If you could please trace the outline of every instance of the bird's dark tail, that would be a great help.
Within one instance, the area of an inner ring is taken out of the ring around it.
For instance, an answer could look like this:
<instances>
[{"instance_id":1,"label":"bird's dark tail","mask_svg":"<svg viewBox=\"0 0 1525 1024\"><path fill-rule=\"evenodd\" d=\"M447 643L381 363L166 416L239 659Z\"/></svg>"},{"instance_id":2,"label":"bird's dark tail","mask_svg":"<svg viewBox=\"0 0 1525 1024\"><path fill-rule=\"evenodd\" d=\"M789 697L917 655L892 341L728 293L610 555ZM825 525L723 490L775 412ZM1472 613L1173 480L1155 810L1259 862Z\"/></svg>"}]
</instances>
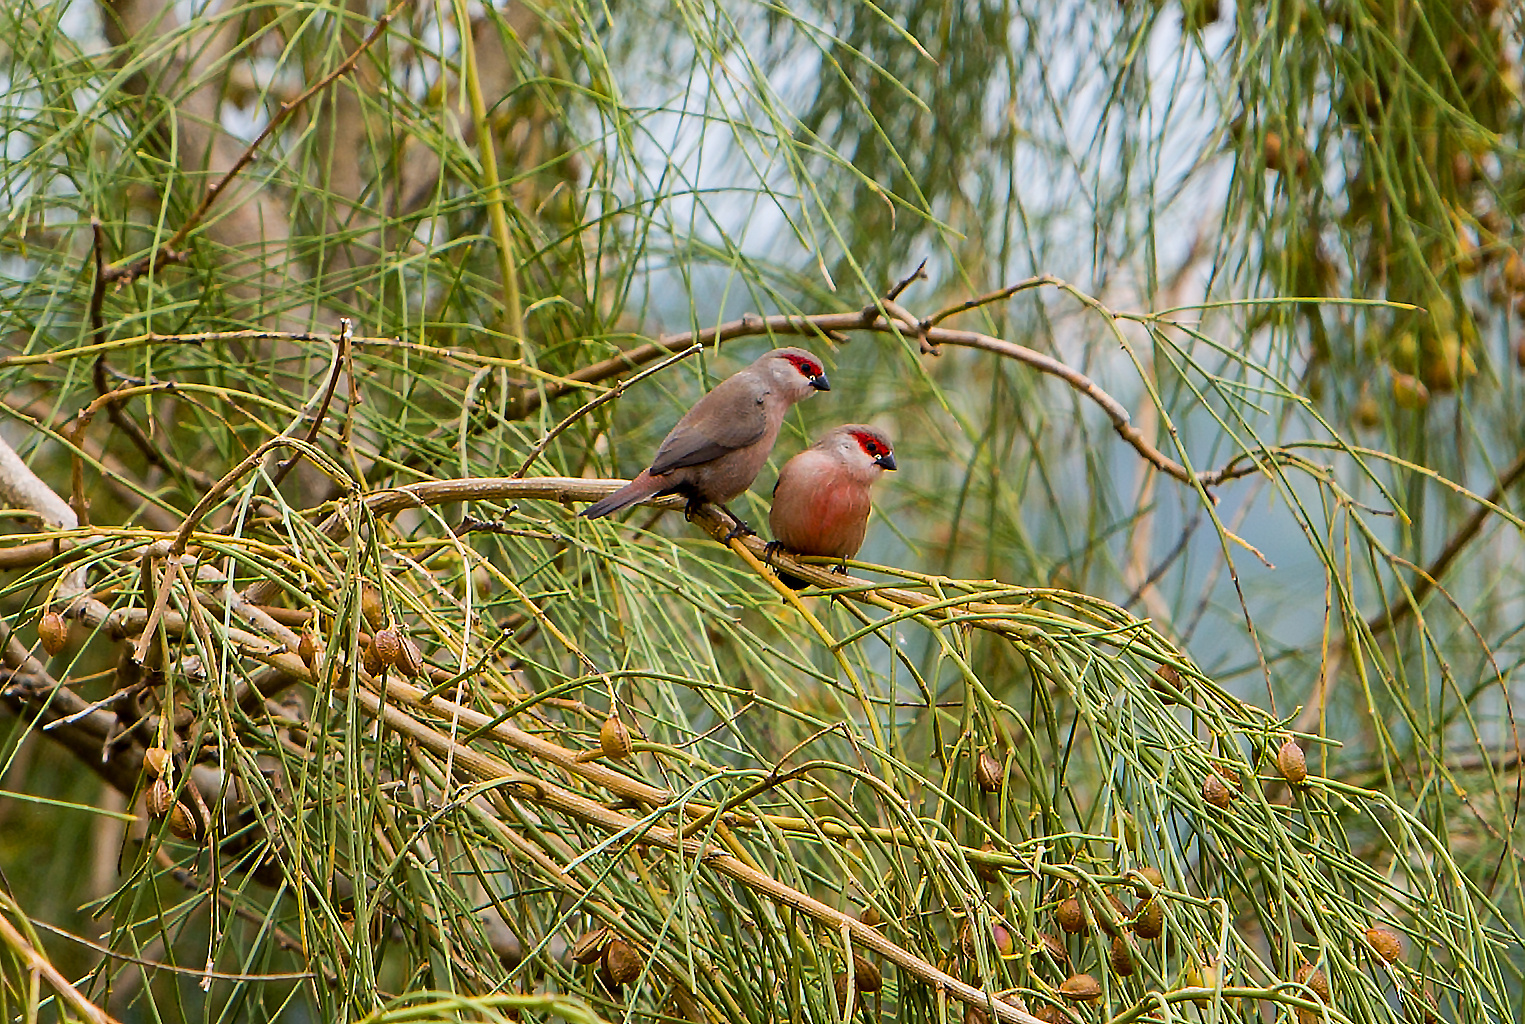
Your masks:
<instances>
[{"instance_id":1,"label":"bird's dark tail","mask_svg":"<svg viewBox=\"0 0 1525 1024\"><path fill-rule=\"evenodd\" d=\"M604 517L662 493L664 486L663 480L652 477L647 471L643 471L636 478L622 488L589 506L579 514L583 517L592 519Z\"/></svg>"}]
</instances>

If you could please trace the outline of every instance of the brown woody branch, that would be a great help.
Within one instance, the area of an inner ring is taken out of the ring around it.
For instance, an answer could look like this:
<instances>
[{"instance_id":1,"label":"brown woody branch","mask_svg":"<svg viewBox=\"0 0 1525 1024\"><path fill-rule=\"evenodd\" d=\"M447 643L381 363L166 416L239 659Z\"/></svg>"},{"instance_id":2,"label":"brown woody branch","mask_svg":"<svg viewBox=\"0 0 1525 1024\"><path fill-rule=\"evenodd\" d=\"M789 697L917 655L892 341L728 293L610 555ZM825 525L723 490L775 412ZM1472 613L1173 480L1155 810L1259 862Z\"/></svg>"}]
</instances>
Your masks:
<instances>
[{"instance_id":1,"label":"brown woody branch","mask_svg":"<svg viewBox=\"0 0 1525 1024\"><path fill-rule=\"evenodd\" d=\"M983 350L1012 360L1059 379L1102 408L1117 433L1155 468L1182 482L1211 488L1234 476L1227 468L1193 473L1158 449L1132 424L1127 408L1083 373L1049 355L981 333L937 326L947 316L1031 289L1051 286L1078 295L1068 284L1050 275L1041 275L920 320L909 319L893 300L879 300L856 312L803 315L747 316L715 327L665 336L660 341L642 345L574 372L563 382L549 382L538 392L524 394L519 414L528 415L543 402L562 396L578 384L596 383L694 345L714 347L734 339L759 335L813 337L835 341L846 333L862 331L911 337L920 341L927 352L945 345ZM1116 316L1098 305L1087 303L1108 316Z\"/></svg>"}]
</instances>

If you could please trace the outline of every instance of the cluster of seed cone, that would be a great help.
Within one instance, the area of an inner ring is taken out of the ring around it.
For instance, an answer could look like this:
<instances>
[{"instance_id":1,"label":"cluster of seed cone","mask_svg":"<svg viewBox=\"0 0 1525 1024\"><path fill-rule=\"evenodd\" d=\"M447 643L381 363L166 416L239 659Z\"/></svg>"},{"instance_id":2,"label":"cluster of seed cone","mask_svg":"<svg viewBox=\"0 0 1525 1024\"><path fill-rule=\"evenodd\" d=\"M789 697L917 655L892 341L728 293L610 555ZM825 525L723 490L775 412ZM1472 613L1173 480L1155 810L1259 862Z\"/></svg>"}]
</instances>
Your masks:
<instances>
[{"instance_id":1,"label":"cluster of seed cone","mask_svg":"<svg viewBox=\"0 0 1525 1024\"><path fill-rule=\"evenodd\" d=\"M596 977L612 995L618 996L625 986L636 981L646 967L645 960L633 945L618 935L609 926L600 926L585 933L576 940L570 952L571 959L576 963L587 966L596 965Z\"/></svg>"},{"instance_id":2,"label":"cluster of seed cone","mask_svg":"<svg viewBox=\"0 0 1525 1024\"><path fill-rule=\"evenodd\" d=\"M168 748L156 746L144 752L144 770L152 779L144 793L145 808L155 821L167 821L169 831L178 838L193 842L200 842L205 838L209 824L207 811L188 779L185 783L181 797L177 799L172 784L173 759Z\"/></svg>"},{"instance_id":3,"label":"cluster of seed cone","mask_svg":"<svg viewBox=\"0 0 1525 1024\"><path fill-rule=\"evenodd\" d=\"M1117 979L1135 975L1144 944L1160 939L1166 929L1162 874L1150 866L1138 871L1132 887L1139 901L1131 910L1117 895L1094 888L1073 891L1054 906L1053 917L1057 934L1038 930L1035 937L1042 947L1034 951L1068 976L1051 990L1051 1002L1029 1010L1019 995L1003 994L1000 998L1043 1021L1070 1021L1072 1016L1061 1006L1093 1002L1101 997L1104 985L1093 974L1073 970L1065 941L1057 935L1089 933L1092 920L1103 937L1110 940L1104 964ZM1228 765L1204 773L1200 796L1208 807L1228 811L1242 790L1238 771ZM1295 740L1287 737L1268 760L1288 787L1302 787L1310 784L1306 754ZM981 750L972 759L972 779L980 793L995 794L1007 784L1008 768L992 750ZM1151 684L1165 704L1175 704L1190 699L1191 687L1173 666L1161 664ZM1391 964L1402 956L1403 945L1395 931L1376 925L1365 932L1366 944L1384 961ZM989 942L1001 957L1019 956L1016 938L1008 926L998 921L990 926ZM1324 1003L1329 1003L1329 985L1324 972L1306 964L1294 977ZM1189 986L1212 985L1213 967L1200 964L1194 956L1183 977ZM975 936L967 922L957 937L956 950L969 962L977 953ZM1001 872L991 860L972 858L974 871L984 881L993 882ZM971 1005L965 1011L964 1024L989 1024L989 1007ZM1298 1008L1299 1022L1310 1022L1320 1015ZM997 845L986 841L979 852L994 855Z\"/></svg>"}]
</instances>

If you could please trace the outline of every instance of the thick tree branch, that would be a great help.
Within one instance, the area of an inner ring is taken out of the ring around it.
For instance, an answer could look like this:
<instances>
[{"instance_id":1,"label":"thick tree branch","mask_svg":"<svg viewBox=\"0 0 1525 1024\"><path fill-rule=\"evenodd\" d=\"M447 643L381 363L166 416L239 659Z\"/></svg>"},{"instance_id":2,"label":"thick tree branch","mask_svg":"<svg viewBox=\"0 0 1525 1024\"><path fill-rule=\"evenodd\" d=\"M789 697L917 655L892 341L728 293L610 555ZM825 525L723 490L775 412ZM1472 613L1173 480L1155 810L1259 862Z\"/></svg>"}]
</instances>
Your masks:
<instances>
[{"instance_id":1,"label":"thick tree branch","mask_svg":"<svg viewBox=\"0 0 1525 1024\"><path fill-rule=\"evenodd\" d=\"M0 436L0 499L11 507L25 509L35 512L47 528L54 530L70 530L78 526L79 521L74 509L35 474L4 439ZM59 587L60 596L69 597L85 589L84 569L78 568L71 571L61 579Z\"/></svg>"}]
</instances>

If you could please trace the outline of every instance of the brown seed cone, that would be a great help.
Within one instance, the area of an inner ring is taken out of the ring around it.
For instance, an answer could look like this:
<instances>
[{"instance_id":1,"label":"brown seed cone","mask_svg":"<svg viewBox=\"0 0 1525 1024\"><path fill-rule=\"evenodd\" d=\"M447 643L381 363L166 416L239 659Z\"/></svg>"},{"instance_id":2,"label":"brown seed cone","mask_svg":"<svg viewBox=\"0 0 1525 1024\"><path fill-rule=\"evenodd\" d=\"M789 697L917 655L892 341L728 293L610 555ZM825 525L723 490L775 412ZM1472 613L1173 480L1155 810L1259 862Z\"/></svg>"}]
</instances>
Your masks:
<instances>
[{"instance_id":1,"label":"brown seed cone","mask_svg":"<svg viewBox=\"0 0 1525 1024\"><path fill-rule=\"evenodd\" d=\"M1085 973L1079 973L1070 975L1059 987L1060 996L1073 1001L1092 1001L1100 997L1102 989L1100 984L1092 975Z\"/></svg>"},{"instance_id":2,"label":"brown seed cone","mask_svg":"<svg viewBox=\"0 0 1525 1024\"><path fill-rule=\"evenodd\" d=\"M384 665L377 652L375 644L372 642L364 644L361 660L362 669L371 677L379 677L383 671Z\"/></svg>"},{"instance_id":3,"label":"brown seed cone","mask_svg":"<svg viewBox=\"0 0 1525 1024\"><path fill-rule=\"evenodd\" d=\"M1263 142L1262 160L1264 168L1273 171L1281 171L1283 144L1279 134L1269 130L1265 135Z\"/></svg>"},{"instance_id":4,"label":"brown seed cone","mask_svg":"<svg viewBox=\"0 0 1525 1024\"><path fill-rule=\"evenodd\" d=\"M166 780L162 778L156 778L145 792L145 808L153 818L162 819L168 814L174 804L172 792Z\"/></svg>"},{"instance_id":5,"label":"brown seed cone","mask_svg":"<svg viewBox=\"0 0 1525 1024\"><path fill-rule=\"evenodd\" d=\"M972 958L977 955L976 947L971 927L967 919L957 935L957 946L959 951L964 957Z\"/></svg>"},{"instance_id":6,"label":"brown seed cone","mask_svg":"<svg viewBox=\"0 0 1525 1024\"><path fill-rule=\"evenodd\" d=\"M1057 1006L1049 1003L1044 1003L1034 1012L1034 1016L1045 1024L1069 1024L1069 1020L1064 1011Z\"/></svg>"},{"instance_id":7,"label":"brown seed cone","mask_svg":"<svg viewBox=\"0 0 1525 1024\"><path fill-rule=\"evenodd\" d=\"M1133 887L1136 894L1140 899L1148 899L1152 894L1153 890L1163 887L1164 881L1162 873L1156 868L1152 866L1147 866L1140 869L1137 873L1143 881L1148 882L1148 887L1138 880L1134 882Z\"/></svg>"},{"instance_id":8,"label":"brown seed cone","mask_svg":"<svg viewBox=\"0 0 1525 1024\"><path fill-rule=\"evenodd\" d=\"M1119 977L1130 977L1136 970L1136 963L1127 938L1123 935L1119 935L1113 939L1109 954L1108 961L1111 968Z\"/></svg>"},{"instance_id":9,"label":"brown seed cone","mask_svg":"<svg viewBox=\"0 0 1525 1024\"><path fill-rule=\"evenodd\" d=\"M992 943L998 954L1004 957L1012 957L1016 951L1016 941L1010 930L1000 923L993 923L991 931Z\"/></svg>"},{"instance_id":10,"label":"brown seed cone","mask_svg":"<svg viewBox=\"0 0 1525 1024\"><path fill-rule=\"evenodd\" d=\"M388 668L397 666L401 653L401 639L397 631L390 627L379 631L373 637L372 644L381 663Z\"/></svg>"},{"instance_id":11,"label":"brown seed cone","mask_svg":"<svg viewBox=\"0 0 1525 1024\"><path fill-rule=\"evenodd\" d=\"M833 986L839 1011L839 1013L846 1014L849 995L848 977L845 971L834 974L833 981Z\"/></svg>"},{"instance_id":12,"label":"brown seed cone","mask_svg":"<svg viewBox=\"0 0 1525 1024\"><path fill-rule=\"evenodd\" d=\"M1354 421L1358 426L1368 429L1374 428L1381 423L1381 410L1374 396L1368 391L1363 391L1352 411Z\"/></svg>"},{"instance_id":13,"label":"brown seed cone","mask_svg":"<svg viewBox=\"0 0 1525 1024\"><path fill-rule=\"evenodd\" d=\"M362 614L369 628L376 631L386 620L385 609L379 589L373 584L368 581L362 584L361 601L361 608Z\"/></svg>"},{"instance_id":14,"label":"brown seed cone","mask_svg":"<svg viewBox=\"0 0 1525 1024\"><path fill-rule=\"evenodd\" d=\"M1289 739L1281 745L1276 754L1276 762L1278 770L1285 780L1292 785L1299 785L1307 779L1306 757L1301 747L1295 742Z\"/></svg>"},{"instance_id":15,"label":"brown seed cone","mask_svg":"<svg viewBox=\"0 0 1525 1024\"><path fill-rule=\"evenodd\" d=\"M1221 776L1214 772L1210 772L1203 781L1202 790L1203 797L1208 803L1221 809L1226 809L1230 806L1232 795L1228 786Z\"/></svg>"},{"instance_id":16,"label":"brown seed cone","mask_svg":"<svg viewBox=\"0 0 1525 1024\"><path fill-rule=\"evenodd\" d=\"M143 760L145 770L154 778L163 779L169 771L172 761L170 751L164 747L156 746L145 750Z\"/></svg>"},{"instance_id":17,"label":"brown seed cone","mask_svg":"<svg viewBox=\"0 0 1525 1024\"><path fill-rule=\"evenodd\" d=\"M604 949L603 963L614 983L621 986L631 983L639 977L643 966L643 962L634 948L623 939L617 937L612 939Z\"/></svg>"},{"instance_id":18,"label":"brown seed cone","mask_svg":"<svg viewBox=\"0 0 1525 1024\"><path fill-rule=\"evenodd\" d=\"M875 928L883 922L882 916L876 907L872 905L863 907L859 915L859 920L865 925L871 928Z\"/></svg>"},{"instance_id":19,"label":"brown seed cone","mask_svg":"<svg viewBox=\"0 0 1525 1024\"><path fill-rule=\"evenodd\" d=\"M1328 1003L1330 996L1330 988L1327 978L1322 970L1316 969L1312 965L1305 964L1296 971L1296 982L1307 985L1321 1001Z\"/></svg>"},{"instance_id":20,"label":"brown seed cone","mask_svg":"<svg viewBox=\"0 0 1525 1024\"><path fill-rule=\"evenodd\" d=\"M575 941L570 951L570 957L576 964L588 965L597 962L603 957L604 952L610 941L611 933L607 926L599 926L584 933Z\"/></svg>"},{"instance_id":21,"label":"brown seed cone","mask_svg":"<svg viewBox=\"0 0 1525 1024\"><path fill-rule=\"evenodd\" d=\"M1048 932L1039 932L1037 937L1042 944L1044 950L1056 966L1063 968L1068 967L1069 959L1066 947L1062 940Z\"/></svg>"},{"instance_id":22,"label":"brown seed cone","mask_svg":"<svg viewBox=\"0 0 1525 1024\"><path fill-rule=\"evenodd\" d=\"M1112 911L1110 915L1103 913L1098 915L1098 923L1106 934L1115 937L1120 934L1131 915L1129 910L1116 895L1109 893L1107 897Z\"/></svg>"},{"instance_id":23,"label":"brown seed cone","mask_svg":"<svg viewBox=\"0 0 1525 1024\"><path fill-rule=\"evenodd\" d=\"M1158 939L1163 932L1163 909L1158 898L1151 898L1139 908L1132 923L1132 929L1138 937L1148 940Z\"/></svg>"},{"instance_id":24,"label":"brown seed cone","mask_svg":"<svg viewBox=\"0 0 1525 1024\"><path fill-rule=\"evenodd\" d=\"M176 837L190 841L199 841L205 833L199 815L187 803L177 802L169 809L168 816L169 829Z\"/></svg>"},{"instance_id":25,"label":"brown seed cone","mask_svg":"<svg viewBox=\"0 0 1525 1024\"><path fill-rule=\"evenodd\" d=\"M299 638L297 653L302 662L310 669L314 667L319 648L317 639L311 631L304 631Z\"/></svg>"},{"instance_id":26,"label":"brown seed cone","mask_svg":"<svg viewBox=\"0 0 1525 1024\"><path fill-rule=\"evenodd\" d=\"M623 759L629 756L632 750L632 742L628 730L617 714L611 714L602 723L599 734L600 748L603 757L616 760Z\"/></svg>"},{"instance_id":27,"label":"brown seed cone","mask_svg":"<svg viewBox=\"0 0 1525 1024\"><path fill-rule=\"evenodd\" d=\"M976 874L983 882L994 883L1000 875L1000 870L997 866L984 861L975 860L973 865ZM980 847L981 852L992 853L996 851L994 842L986 841Z\"/></svg>"},{"instance_id":28,"label":"brown seed cone","mask_svg":"<svg viewBox=\"0 0 1525 1024\"><path fill-rule=\"evenodd\" d=\"M1389 963L1395 962L1403 956L1403 944L1399 935L1387 928L1380 926L1375 926L1365 930L1365 937L1367 941L1383 960Z\"/></svg>"},{"instance_id":29,"label":"brown seed cone","mask_svg":"<svg viewBox=\"0 0 1525 1024\"><path fill-rule=\"evenodd\" d=\"M1000 787L1002 780L1003 772L1001 762L987 751L982 750L977 758L975 768L975 776L978 787L986 793L996 792Z\"/></svg>"},{"instance_id":30,"label":"brown seed cone","mask_svg":"<svg viewBox=\"0 0 1525 1024\"><path fill-rule=\"evenodd\" d=\"M1169 705L1178 703L1181 690L1179 672L1172 666L1168 664L1160 664L1156 670L1155 679L1151 681L1151 686L1161 698L1163 703Z\"/></svg>"},{"instance_id":31,"label":"brown seed cone","mask_svg":"<svg viewBox=\"0 0 1525 1024\"><path fill-rule=\"evenodd\" d=\"M68 626L63 616L55 610L48 610L42 615L38 625L38 632L42 647L49 656L57 655L66 645L68 638Z\"/></svg>"},{"instance_id":32,"label":"brown seed cone","mask_svg":"<svg viewBox=\"0 0 1525 1024\"><path fill-rule=\"evenodd\" d=\"M408 679L417 678L423 670L424 664L423 658L420 648L410 637L403 635L400 639L400 648L396 665L399 672Z\"/></svg>"},{"instance_id":33,"label":"brown seed cone","mask_svg":"<svg viewBox=\"0 0 1525 1024\"><path fill-rule=\"evenodd\" d=\"M882 974L879 967L874 963L855 953L853 970L855 986L859 992L876 992L882 987Z\"/></svg>"},{"instance_id":34,"label":"brown seed cone","mask_svg":"<svg viewBox=\"0 0 1525 1024\"><path fill-rule=\"evenodd\" d=\"M1085 908L1078 898L1072 896L1066 899L1059 904L1055 912L1055 919L1060 928L1067 933L1075 934L1084 930L1086 925L1086 915Z\"/></svg>"}]
</instances>

